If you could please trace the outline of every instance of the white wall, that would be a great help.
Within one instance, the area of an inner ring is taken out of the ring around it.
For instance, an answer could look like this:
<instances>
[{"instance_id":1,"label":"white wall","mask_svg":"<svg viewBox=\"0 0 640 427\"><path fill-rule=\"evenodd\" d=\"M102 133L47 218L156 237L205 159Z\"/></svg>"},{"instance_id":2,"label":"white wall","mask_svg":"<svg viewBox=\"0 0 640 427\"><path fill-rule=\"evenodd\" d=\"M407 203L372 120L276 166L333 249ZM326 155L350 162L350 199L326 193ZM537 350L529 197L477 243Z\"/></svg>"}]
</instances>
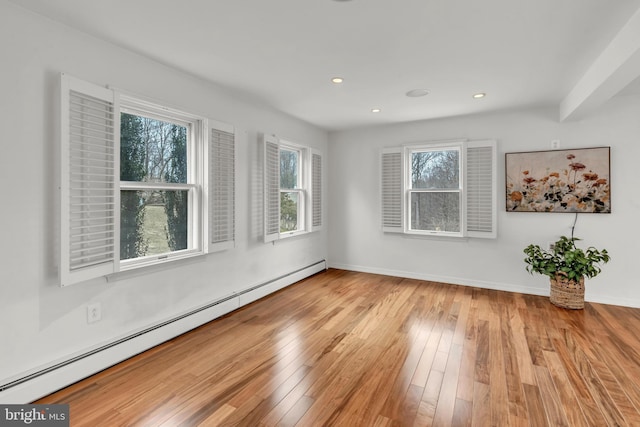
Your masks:
<instances>
[{"instance_id":1,"label":"white wall","mask_svg":"<svg viewBox=\"0 0 640 427\"><path fill-rule=\"evenodd\" d=\"M0 0L0 108L1 132L0 178L3 185L0 212L0 385L25 373L183 313L235 292L240 291L327 258L327 232L323 231L271 244L261 243L262 223L261 179L259 171L258 132L267 132L327 152L328 135L322 130L263 106L258 102L202 81L115 46L70 29ZM58 80L60 71L100 85L109 85L154 99L170 106L232 124L236 127L238 160L236 213L237 247L233 250L201 257L134 274L125 274L109 282L103 279L64 288L58 286L56 269L58 216L57 167ZM102 303L102 321L88 326L86 318L86 305L93 302Z\"/></svg>"},{"instance_id":2,"label":"white wall","mask_svg":"<svg viewBox=\"0 0 640 427\"><path fill-rule=\"evenodd\" d=\"M634 268L637 264L640 251L640 194L637 189L640 154L640 96L615 97L595 114L578 122L558 123L557 108L545 108L380 126L330 134L329 152L330 200L329 266L334 267L543 295L549 295L549 285L546 276L531 276L524 269L522 249L531 243L544 245L562 235L570 235L574 215L557 213L505 213L504 152L548 150L552 139L560 139L562 148L611 146L612 214L579 214L575 235L584 239L584 244L607 249L613 257L601 274L587 282L586 299L592 301L640 307L640 289ZM382 147L412 142L453 138L496 139L499 145L498 178L498 239L440 240L436 238L418 238L382 233L380 222L380 194L379 152Z\"/></svg>"}]
</instances>

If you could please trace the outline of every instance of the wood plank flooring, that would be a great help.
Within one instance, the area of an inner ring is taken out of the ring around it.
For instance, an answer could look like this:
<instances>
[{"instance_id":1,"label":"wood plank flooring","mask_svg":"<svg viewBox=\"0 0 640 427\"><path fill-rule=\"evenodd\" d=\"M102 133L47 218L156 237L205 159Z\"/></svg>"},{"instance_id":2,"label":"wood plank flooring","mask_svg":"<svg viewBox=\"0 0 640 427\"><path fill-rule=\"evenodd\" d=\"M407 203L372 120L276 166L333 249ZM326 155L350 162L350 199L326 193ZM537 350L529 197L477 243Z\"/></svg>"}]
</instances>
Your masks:
<instances>
[{"instance_id":1,"label":"wood plank flooring","mask_svg":"<svg viewBox=\"0 0 640 427\"><path fill-rule=\"evenodd\" d=\"M119 364L45 398L35 403L69 403L72 426L527 426L640 426L640 310L588 303L582 312L554 308L548 298L330 269Z\"/></svg>"}]
</instances>

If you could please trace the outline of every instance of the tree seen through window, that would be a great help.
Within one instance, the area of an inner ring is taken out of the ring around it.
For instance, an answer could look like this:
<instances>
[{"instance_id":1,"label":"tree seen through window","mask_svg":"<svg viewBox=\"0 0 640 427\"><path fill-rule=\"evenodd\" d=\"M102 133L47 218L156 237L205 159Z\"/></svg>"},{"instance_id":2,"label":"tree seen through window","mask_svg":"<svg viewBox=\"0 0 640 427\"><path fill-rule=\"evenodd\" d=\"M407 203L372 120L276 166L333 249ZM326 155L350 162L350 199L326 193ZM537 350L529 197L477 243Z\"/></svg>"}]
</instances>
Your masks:
<instances>
[{"instance_id":1,"label":"tree seen through window","mask_svg":"<svg viewBox=\"0 0 640 427\"><path fill-rule=\"evenodd\" d=\"M299 151L280 148L280 211L280 232L284 232L295 231L299 229L299 208L300 204L299 179Z\"/></svg>"},{"instance_id":2,"label":"tree seen through window","mask_svg":"<svg viewBox=\"0 0 640 427\"><path fill-rule=\"evenodd\" d=\"M460 232L460 171L459 158L460 154L458 150L444 150L438 151L431 150L413 152L411 156L411 184L410 203L411 229L418 230L453 232Z\"/></svg>"},{"instance_id":3,"label":"tree seen through window","mask_svg":"<svg viewBox=\"0 0 640 427\"><path fill-rule=\"evenodd\" d=\"M121 113L120 166L120 180L125 182L151 184L140 188L121 190L121 221L120 258L124 260L149 255L155 255L187 248L188 240L188 191L180 189L162 188L165 183L187 183L187 149L188 131L187 127L165 121L127 113Z\"/></svg>"}]
</instances>

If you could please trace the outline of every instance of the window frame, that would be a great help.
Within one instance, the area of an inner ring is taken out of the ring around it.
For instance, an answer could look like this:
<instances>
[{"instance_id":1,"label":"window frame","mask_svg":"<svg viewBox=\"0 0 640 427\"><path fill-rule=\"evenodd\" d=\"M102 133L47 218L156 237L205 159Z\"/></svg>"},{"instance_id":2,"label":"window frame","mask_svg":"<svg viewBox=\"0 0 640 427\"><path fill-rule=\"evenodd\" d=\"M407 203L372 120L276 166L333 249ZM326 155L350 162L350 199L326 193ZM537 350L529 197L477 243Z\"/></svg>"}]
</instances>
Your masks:
<instances>
[{"instance_id":1,"label":"window frame","mask_svg":"<svg viewBox=\"0 0 640 427\"><path fill-rule=\"evenodd\" d=\"M140 267L203 254L203 224L202 217L208 214L203 212L204 174L204 148L206 144L205 125L205 119L199 116L183 112L125 95L121 95L119 112L148 118L187 127L187 183L156 183L140 181L122 181L118 179L120 191L151 190L188 191L187 218L187 248L179 250L127 259L120 259L120 272Z\"/></svg>"},{"instance_id":2,"label":"window frame","mask_svg":"<svg viewBox=\"0 0 640 427\"><path fill-rule=\"evenodd\" d=\"M298 197L297 206L297 229L283 232L280 227L280 238L286 238L301 234L307 233L306 224L306 208L308 191L306 185L307 180L305 175L307 159L306 153L307 149L296 144L285 141L281 141L279 145L279 155L284 151L289 151L297 153L297 181L294 188L284 188L280 179L280 201L283 193L296 193ZM282 216L281 210L279 215Z\"/></svg>"},{"instance_id":3,"label":"window frame","mask_svg":"<svg viewBox=\"0 0 640 427\"><path fill-rule=\"evenodd\" d=\"M404 161L405 159L405 192L406 204L405 211L406 215L405 222L405 233L409 234L426 235L437 235L453 237L462 237L464 228L464 173L463 144L461 142L450 144L429 144L405 146ZM412 229L412 195L417 193L457 193L459 210L458 215L460 230L456 232L449 231ZM431 189L413 188L412 177L412 157L414 153L427 152L442 152L445 151L456 151L458 154L458 187L449 189L443 188Z\"/></svg>"}]
</instances>

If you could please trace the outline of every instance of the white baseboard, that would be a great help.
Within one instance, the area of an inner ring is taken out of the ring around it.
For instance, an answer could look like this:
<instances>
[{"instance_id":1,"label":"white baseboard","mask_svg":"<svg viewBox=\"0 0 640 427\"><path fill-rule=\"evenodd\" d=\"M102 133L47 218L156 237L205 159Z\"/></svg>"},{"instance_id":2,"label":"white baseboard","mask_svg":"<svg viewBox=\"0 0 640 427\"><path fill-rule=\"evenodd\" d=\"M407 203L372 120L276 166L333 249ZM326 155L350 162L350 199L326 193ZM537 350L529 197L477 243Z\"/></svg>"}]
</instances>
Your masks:
<instances>
[{"instance_id":1,"label":"white baseboard","mask_svg":"<svg viewBox=\"0 0 640 427\"><path fill-rule=\"evenodd\" d=\"M107 343L90 350L78 356L70 358L74 361L59 361L54 365L59 365L59 367L45 369L46 373L37 373L30 379L8 388L0 393L0 402L7 404L22 404L31 402L98 372L197 327L234 310L239 307L239 297L235 297L214 306L129 339L114 345Z\"/></svg>"},{"instance_id":2,"label":"white baseboard","mask_svg":"<svg viewBox=\"0 0 640 427\"><path fill-rule=\"evenodd\" d=\"M213 302L202 308L131 334L124 338L110 343L104 343L77 355L71 355L65 360L52 362L49 366L43 367L33 373L1 386L0 390L0 404L23 404L31 402L85 378L184 333L235 310L240 307L326 269L326 263L322 261L292 273L253 287L217 302Z\"/></svg>"},{"instance_id":3,"label":"white baseboard","mask_svg":"<svg viewBox=\"0 0 640 427\"><path fill-rule=\"evenodd\" d=\"M608 295L594 295L590 292L588 286L586 289L585 300L589 302L604 304L621 306L633 308L640 308L640 300L612 297Z\"/></svg>"},{"instance_id":4,"label":"white baseboard","mask_svg":"<svg viewBox=\"0 0 640 427\"><path fill-rule=\"evenodd\" d=\"M439 282L457 285L477 287L486 289L542 296L549 296L549 288L544 289L504 283L472 280L454 277L433 275L422 273L410 272L398 270L376 268L349 264L331 263L330 261L329 268L333 268L354 271L413 279ZM595 303L621 306L635 308L640 308L640 301L631 299L625 299L608 296L604 296L590 293L588 289L585 297L586 301Z\"/></svg>"},{"instance_id":5,"label":"white baseboard","mask_svg":"<svg viewBox=\"0 0 640 427\"><path fill-rule=\"evenodd\" d=\"M316 273L326 270L326 262L322 261L306 268L297 271L273 280L252 289L248 292L239 295L240 306L246 305L261 298L299 281Z\"/></svg>"},{"instance_id":6,"label":"white baseboard","mask_svg":"<svg viewBox=\"0 0 640 427\"><path fill-rule=\"evenodd\" d=\"M448 276L444 276L398 270L375 268L348 264L330 263L329 267L332 268L369 273L405 278L429 281L487 289L543 296L549 296L549 289L545 290L537 288L492 282L473 280L466 279Z\"/></svg>"}]
</instances>

